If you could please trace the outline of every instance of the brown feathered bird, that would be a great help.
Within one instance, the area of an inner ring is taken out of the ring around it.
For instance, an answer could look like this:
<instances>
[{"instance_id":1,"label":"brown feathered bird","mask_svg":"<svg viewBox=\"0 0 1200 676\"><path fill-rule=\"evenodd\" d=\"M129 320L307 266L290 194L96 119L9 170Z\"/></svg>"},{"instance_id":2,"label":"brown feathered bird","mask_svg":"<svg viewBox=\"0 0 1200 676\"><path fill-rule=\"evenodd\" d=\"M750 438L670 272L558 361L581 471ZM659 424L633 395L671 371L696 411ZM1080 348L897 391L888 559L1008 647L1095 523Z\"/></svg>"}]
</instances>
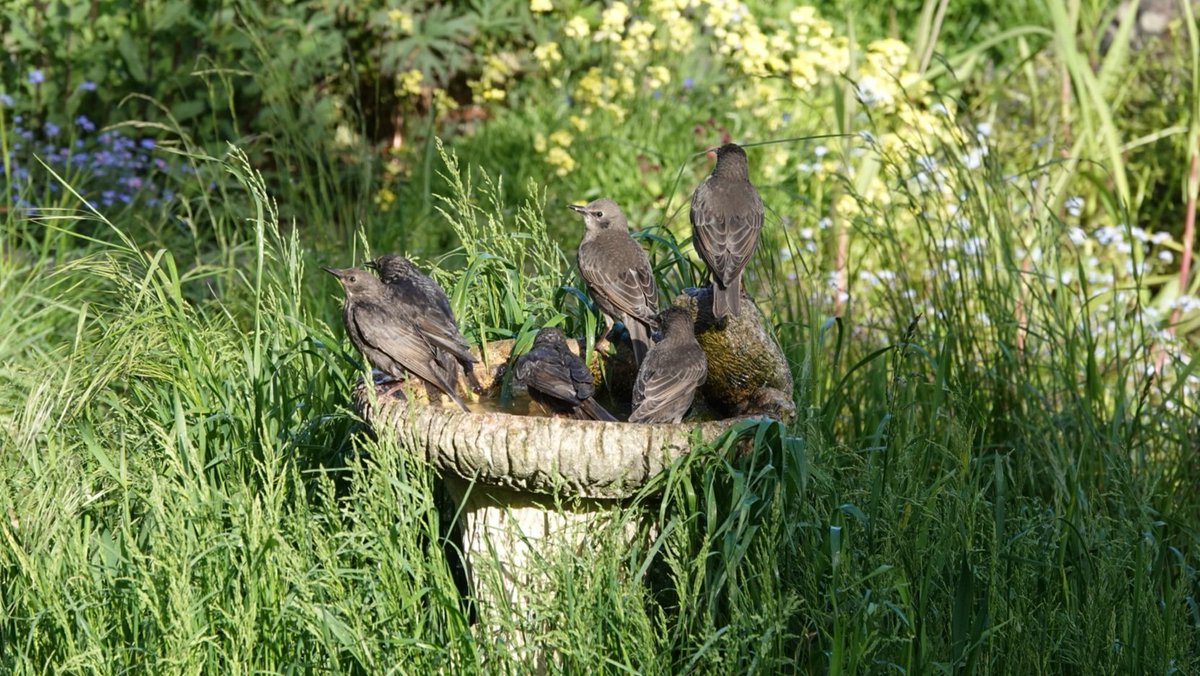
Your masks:
<instances>
[{"instance_id":1,"label":"brown feathered bird","mask_svg":"<svg viewBox=\"0 0 1200 676\"><path fill-rule=\"evenodd\" d=\"M435 348L435 359L444 368L448 382L457 383L460 366L472 391L479 393L483 389L473 369L477 361L471 353L469 344L460 332L447 295L441 286L405 257L389 253L365 264L378 271L380 279L393 293L394 301L419 333Z\"/></svg>"},{"instance_id":2,"label":"brown feathered bird","mask_svg":"<svg viewBox=\"0 0 1200 676\"><path fill-rule=\"evenodd\" d=\"M609 330L616 319L622 321L630 334L636 362L641 364L651 344L651 335L657 328L658 294L649 258L640 245L631 237L627 220L618 205L612 199L602 198L583 206L568 205L584 217L586 232L577 252L577 264L593 298L608 320Z\"/></svg>"},{"instance_id":3,"label":"brown feathered bird","mask_svg":"<svg viewBox=\"0 0 1200 676\"><path fill-rule=\"evenodd\" d=\"M610 413L594 400L594 377L582 359L571 352L566 342L566 337L562 330L556 327L543 327L537 334L532 348L516 360L513 369L514 378L517 382L526 386L532 400L557 413L565 414L573 418L607 421L617 420Z\"/></svg>"},{"instance_id":4,"label":"brown feathered bird","mask_svg":"<svg viewBox=\"0 0 1200 676\"><path fill-rule=\"evenodd\" d=\"M692 404L697 389L705 382L707 375L707 358L696 339L692 319L686 309L673 307L665 311L662 316L663 340L651 348L639 371L633 390L633 411L629 418L629 422L658 423L679 423Z\"/></svg>"},{"instance_id":5,"label":"brown feathered bird","mask_svg":"<svg viewBox=\"0 0 1200 676\"><path fill-rule=\"evenodd\" d=\"M447 395L464 411L470 411L456 391L457 382L447 377L447 365L438 361L436 346L417 327L412 306L397 303L397 295L385 284L368 271L358 268L336 269L323 267L324 270L337 277L344 290L343 320L351 342L372 366L393 377L400 378L410 372L424 383L431 400L437 401L439 391Z\"/></svg>"},{"instance_id":6,"label":"brown feathered bird","mask_svg":"<svg viewBox=\"0 0 1200 676\"><path fill-rule=\"evenodd\" d=\"M738 144L728 143L716 150L716 163L712 172L693 193L690 215L693 232L693 246L710 270L714 287L713 315L719 320L729 315L740 314L741 274L754 253L763 223L764 207L758 192L749 180L746 154Z\"/></svg>"}]
</instances>

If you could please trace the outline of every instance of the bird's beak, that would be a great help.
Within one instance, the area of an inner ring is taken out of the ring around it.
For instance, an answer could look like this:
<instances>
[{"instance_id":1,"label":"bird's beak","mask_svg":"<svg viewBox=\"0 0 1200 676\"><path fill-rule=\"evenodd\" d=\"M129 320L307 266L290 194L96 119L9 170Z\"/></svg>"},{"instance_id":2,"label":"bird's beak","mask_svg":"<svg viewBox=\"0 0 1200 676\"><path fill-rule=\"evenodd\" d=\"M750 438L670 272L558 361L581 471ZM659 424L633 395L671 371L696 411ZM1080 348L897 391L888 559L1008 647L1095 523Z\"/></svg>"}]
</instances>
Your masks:
<instances>
[{"instance_id":1,"label":"bird's beak","mask_svg":"<svg viewBox=\"0 0 1200 676\"><path fill-rule=\"evenodd\" d=\"M324 266L320 266L322 270L335 276L341 279L342 275L342 270L328 267Z\"/></svg>"},{"instance_id":2,"label":"bird's beak","mask_svg":"<svg viewBox=\"0 0 1200 676\"><path fill-rule=\"evenodd\" d=\"M568 208L578 213L583 214L586 208L582 205L570 204L569 203Z\"/></svg>"},{"instance_id":3,"label":"bird's beak","mask_svg":"<svg viewBox=\"0 0 1200 676\"><path fill-rule=\"evenodd\" d=\"M378 270L379 268L378 264L373 260L363 263L363 267L365 267L374 270Z\"/></svg>"},{"instance_id":4,"label":"bird's beak","mask_svg":"<svg viewBox=\"0 0 1200 676\"><path fill-rule=\"evenodd\" d=\"M705 154L707 158L713 159L717 159L717 153L715 148L706 151Z\"/></svg>"}]
</instances>

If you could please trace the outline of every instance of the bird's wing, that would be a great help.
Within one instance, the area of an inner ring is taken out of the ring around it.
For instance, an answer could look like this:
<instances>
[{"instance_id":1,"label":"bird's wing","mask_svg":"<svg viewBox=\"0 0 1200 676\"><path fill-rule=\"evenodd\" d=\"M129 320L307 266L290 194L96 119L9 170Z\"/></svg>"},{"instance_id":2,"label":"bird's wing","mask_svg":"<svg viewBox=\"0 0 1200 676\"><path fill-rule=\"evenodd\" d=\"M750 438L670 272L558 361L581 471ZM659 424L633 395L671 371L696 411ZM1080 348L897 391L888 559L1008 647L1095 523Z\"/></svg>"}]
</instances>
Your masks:
<instances>
[{"instance_id":1,"label":"bird's wing","mask_svg":"<svg viewBox=\"0 0 1200 676\"><path fill-rule=\"evenodd\" d=\"M630 417L630 422L671 422L680 419L692 403L695 390L706 380L707 370L705 359L684 359L682 364L659 364L646 363L635 384L633 395L633 413Z\"/></svg>"},{"instance_id":2,"label":"bird's wing","mask_svg":"<svg viewBox=\"0 0 1200 676\"><path fill-rule=\"evenodd\" d=\"M614 258L635 261L632 265L625 267L612 266L612 260L603 261L591 256L579 258L581 272L591 291L606 305L620 313L647 323L653 323L658 307L658 294L648 257L643 249L631 238L619 245L620 249L614 253Z\"/></svg>"},{"instance_id":3,"label":"bird's wing","mask_svg":"<svg viewBox=\"0 0 1200 676\"><path fill-rule=\"evenodd\" d=\"M426 338L429 342L451 353L461 362L473 363L477 361L471 353L469 343L454 324L446 318L428 315L414 318L414 325Z\"/></svg>"},{"instance_id":4,"label":"bird's wing","mask_svg":"<svg viewBox=\"0 0 1200 676\"><path fill-rule=\"evenodd\" d=\"M531 388L567 402L575 402L579 399L570 371L562 366L552 355L540 350L533 350L519 358L514 366L514 375L517 381Z\"/></svg>"},{"instance_id":5,"label":"bird's wing","mask_svg":"<svg viewBox=\"0 0 1200 676\"><path fill-rule=\"evenodd\" d=\"M690 215L694 237L693 245L723 285L729 284L745 267L754 253L763 222L763 207L761 199L756 190L750 184L735 184L728 189L718 190L711 176L694 191ZM743 205L741 209L733 210L728 208L730 203ZM728 194L734 190L742 193L735 197Z\"/></svg>"},{"instance_id":6,"label":"bird's wing","mask_svg":"<svg viewBox=\"0 0 1200 676\"><path fill-rule=\"evenodd\" d=\"M586 399L594 395L595 389L593 375L583 360L570 353L568 349L564 347L564 365L569 372L576 396L580 399Z\"/></svg>"},{"instance_id":7,"label":"bird's wing","mask_svg":"<svg viewBox=\"0 0 1200 676\"><path fill-rule=\"evenodd\" d=\"M373 304L363 304L356 307L353 319L358 333L366 343L421 379L437 386L448 393L453 393L454 386L447 382L443 370L438 367L433 348L412 327L399 320L384 308Z\"/></svg>"}]
</instances>

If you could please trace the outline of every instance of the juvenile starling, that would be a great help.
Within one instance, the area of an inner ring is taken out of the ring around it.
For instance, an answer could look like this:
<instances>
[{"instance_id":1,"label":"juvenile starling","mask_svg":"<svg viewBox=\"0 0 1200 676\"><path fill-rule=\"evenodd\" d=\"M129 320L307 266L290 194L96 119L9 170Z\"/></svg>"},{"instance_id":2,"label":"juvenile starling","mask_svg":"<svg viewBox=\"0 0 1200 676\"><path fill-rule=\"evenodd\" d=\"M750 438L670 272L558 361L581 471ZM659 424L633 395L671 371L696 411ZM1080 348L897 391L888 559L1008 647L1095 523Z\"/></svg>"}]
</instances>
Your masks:
<instances>
[{"instance_id":1,"label":"juvenile starling","mask_svg":"<svg viewBox=\"0 0 1200 676\"><path fill-rule=\"evenodd\" d=\"M452 383L458 382L458 368L460 365L472 390L478 394L482 389L474 371L476 360L471 353L469 345L459 330L446 293L438 283L420 270L409 260L399 255L387 254L365 264L379 272L380 280L393 292L395 306L403 308L405 317L435 348L436 361L446 370L447 380Z\"/></svg>"},{"instance_id":2,"label":"juvenile starling","mask_svg":"<svg viewBox=\"0 0 1200 676\"><path fill-rule=\"evenodd\" d=\"M517 359L513 368L515 380L527 387L532 400L556 412L568 414L571 418L607 421L616 421L614 417L593 399L595 389L593 376L582 359L569 350L563 331L556 327L544 327L536 335L532 349Z\"/></svg>"},{"instance_id":3,"label":"juvenile starling","mask_svg":"<svg viewBox=\"0 0 1200 676\"><path fill-rule=\"evenodd\" d=\"M693 246L711 271L714 287L714 314L718 321L731 314L740 313L741 273L754 253L763 223L764 209L760 196L749 180L746 154L738 144L727 143L716 150L716 165L711 173L693 193L690 215L693 231Z\"/></svg>"},{"instance_id":4,"label":"juvenile starling","mask_svg":"<svg viewBox=\"0 0 1200 676\"><path fill-rule=\"evenodd\" d=\"M609 330L617 319L624 323L630 335L636 362L641 364L651 344L650 335L657 328L658 294L648 255L630 235L627 220L618 205L612 199L602 198L584 206L574 205L568 206L584 217L586 232L578 250L577 263L582 276L589 288L592 296L608 320Z\"/></svg>"},{"instance_id":5,"label":"juvenile starling","mask_svg":"<svg viewBox=\"0 0 1200 676\"><path fill-rule=\"evenodd\" d=\"M692 403L697 389L705 382L707 375L707 358L695 337L693 321L685 308L671 307L663 313L662 323L664 336L662 341L651 347L645 361L640 368L633 392L633 411L629 418L629 422L666 423L679 423Z\"/></svg>"},{"instance_id":6,"label":"juvenile starling","mask_svg":"<svg viewBox=\"0 0 1200 676\"><path fill-rule=\"evenodd\" d=\"M435 389L447 394L463 411L470 411L456 392L456 381L447 377L446 365L438 362L435 345L418 329L414 314L420 310L398 302L398 294L369 272L358 268L334 269L322 267L338 278L344 290L343 320L351 342L372 366L394 377L403 377L406 372L411 373L424 382L432 400L437 398Z\"/></svg>"}]
</instances>

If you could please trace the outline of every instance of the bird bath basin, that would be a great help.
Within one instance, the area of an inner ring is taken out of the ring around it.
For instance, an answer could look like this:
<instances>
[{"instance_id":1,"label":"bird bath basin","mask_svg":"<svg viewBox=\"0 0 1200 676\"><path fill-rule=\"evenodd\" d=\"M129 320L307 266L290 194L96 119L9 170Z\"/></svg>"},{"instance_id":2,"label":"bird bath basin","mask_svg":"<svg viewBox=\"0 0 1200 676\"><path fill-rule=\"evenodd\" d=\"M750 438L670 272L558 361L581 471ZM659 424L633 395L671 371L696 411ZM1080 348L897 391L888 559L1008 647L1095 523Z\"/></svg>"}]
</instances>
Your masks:
<instances>
[{"instance_id":1,"label":"bird bath basin","mask_svg":"<svg viewBox=\"0 0 1200 676\"><path fill-rule=\"evenodd\" d=\"M589 541L613 532L604 526L618 513L621 504L698 443L712 442L737 422L763 416L753 411L734 411L734 417L714 421L673 424L638 424L523 415L525 405L506 408L495 401L512 349L512 341L489 342L477 369L485 400L470 399L471 412L463 412L447 400L431 404L418 387L404 387L402 396L371 396L366 387L356 390L356 402L377 435L393 435L401 447L426 459L442 477L460 515L462 550L482 626L496 638L515 623L522 628L504 637L514 650L532 645L538 629L523 624L531 595L547 588L532 562L552 559L556 552L612 547L614 543ZM773 376L760 376L764 389L785 388L790 406L791 381L781 350L761 328L762 318L749 302L744 324L757 326L762 336L748 339L766 344L773 373L786 373L786 383ZM620 351L605 366L613 381L629 377L631 365L622 363ZM692 293L691 307L702 315L712 300ZM782 417L774 404L762 410L775 419ZM625 527L626 543L636 536L635 526ZM581 349L578 341L568 341L573 351ZM698 396L696 409L706 409Z\"/></svg>"}]
</instances>

